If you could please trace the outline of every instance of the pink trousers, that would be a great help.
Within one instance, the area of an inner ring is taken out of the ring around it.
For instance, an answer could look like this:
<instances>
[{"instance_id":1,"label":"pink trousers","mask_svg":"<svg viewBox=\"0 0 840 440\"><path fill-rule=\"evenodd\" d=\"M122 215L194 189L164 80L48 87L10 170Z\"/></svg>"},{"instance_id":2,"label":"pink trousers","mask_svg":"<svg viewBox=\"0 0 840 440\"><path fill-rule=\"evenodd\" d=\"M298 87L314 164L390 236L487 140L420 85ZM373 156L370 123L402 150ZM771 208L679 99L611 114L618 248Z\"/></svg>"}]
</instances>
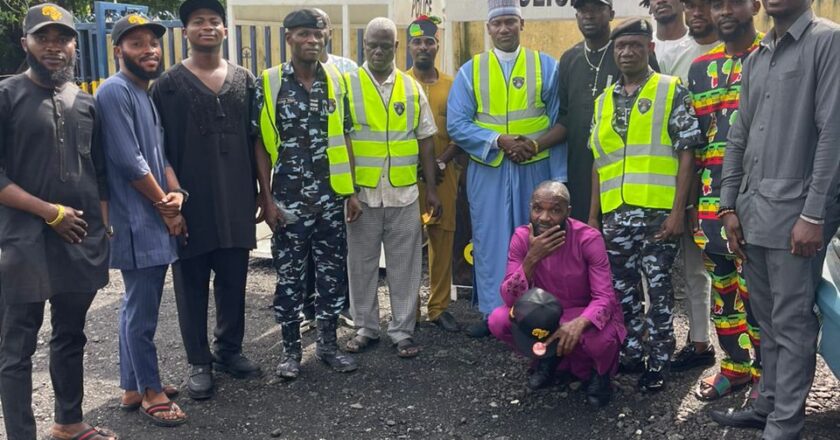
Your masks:
<instances>
[{"instance_id":1,"label":"pink trousers","mask_svg":"<svg viewBox=\"0 0 840 440\"><path fill-rule=\"evenodd\" d=\"M615 327L610 323L600 330L591 325L584 333L580 342L571 353L562 358L557 366L558 371L568 371L579 379L586 380L591 378L592 370L596 371L599 375L616 373L618 364L618 355L622 342ZM512 324L509 317L510 308L506 306L500 306L491 313L488 319L489 328L492 334L515 350L511 329ZM580 310L567 310L562 318L561 323L570 321L580 315Z\"/></svg>"}]
</instances>

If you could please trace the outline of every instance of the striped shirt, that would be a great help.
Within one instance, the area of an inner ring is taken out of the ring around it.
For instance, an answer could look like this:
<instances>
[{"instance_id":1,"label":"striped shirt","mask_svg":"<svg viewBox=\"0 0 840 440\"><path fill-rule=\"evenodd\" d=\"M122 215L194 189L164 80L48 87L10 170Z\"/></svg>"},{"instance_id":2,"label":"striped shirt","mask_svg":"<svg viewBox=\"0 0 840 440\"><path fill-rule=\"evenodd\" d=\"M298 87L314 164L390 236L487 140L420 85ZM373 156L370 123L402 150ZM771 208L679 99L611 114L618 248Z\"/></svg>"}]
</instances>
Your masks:
<instances>
[{"instance_id":1,"label":"striped shirt","mask_svg":"<svg viewBox=\"0 0 840 440\"><path fill-rule=\"evenodd\" d=\"M160 118L147 91L141 88L119 72L102 83L96 94L96 109L101 118L101 130L102 144L105 156L110 199L109 206L109 221L114 228L115 234L111 241L111 268L129 270L169 264L177 260L177 249L175 239L171 237L158 211L149 200L132 186L132 182L138 180L151 173L164 191L168 191L164 173L168 163L165 158L163 147L163 130Z\"/></svg>"}]
</instances>

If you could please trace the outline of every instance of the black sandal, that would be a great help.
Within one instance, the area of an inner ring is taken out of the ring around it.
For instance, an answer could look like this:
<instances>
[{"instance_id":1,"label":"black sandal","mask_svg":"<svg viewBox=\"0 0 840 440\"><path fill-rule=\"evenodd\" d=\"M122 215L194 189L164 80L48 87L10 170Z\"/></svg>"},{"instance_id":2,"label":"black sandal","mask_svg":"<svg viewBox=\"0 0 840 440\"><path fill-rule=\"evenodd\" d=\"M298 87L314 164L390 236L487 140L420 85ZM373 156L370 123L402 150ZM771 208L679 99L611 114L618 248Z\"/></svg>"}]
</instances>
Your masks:
<instances>
[{"instance_id":1,"label":"black sandal","mask_svg":"<svg viewBox=\"0 0 840 440\"><path fill-rule=\"evenodd\" d=\"M141 407L142 399L142 394L141 396L141 400L137 402L128 404L120 402L119 407L120 410L126 412L132 412L137 410ZM174 385L166 385L163 387L163 391L166 396L171 399L177 396L180 392L178 388Z\"/></svg>"},{"instance_id":2,"label":"black sandal","mask_svg":"<svg viewBox=\"0 0 840 440\"><path fill-rule=\"evenodd\" d=\"M90 428L81 431L74 436L66 440L94 440L98 436L100 437L118 439L117 435L111 431L103 428L95 427L88 427ZM48 438L51 440L64 440L66 439L61 439L52 435Z\"/></svg>"},{"instance_id":3,"label":"black sandal","mask_svg":"<svg viewBox=\"0 0 840 440\"><path fill-rule=\"evenodd\" d=\"M147 408L142 408L141 414L148 418L154 424L161 427L175 427L183 424L188 420L186 415L172 419L165 419L157 416L157 414L168 412L175 413L181 409L173 401L169 401L168 403L152 405Z\"/></svg>"}]
</instances>

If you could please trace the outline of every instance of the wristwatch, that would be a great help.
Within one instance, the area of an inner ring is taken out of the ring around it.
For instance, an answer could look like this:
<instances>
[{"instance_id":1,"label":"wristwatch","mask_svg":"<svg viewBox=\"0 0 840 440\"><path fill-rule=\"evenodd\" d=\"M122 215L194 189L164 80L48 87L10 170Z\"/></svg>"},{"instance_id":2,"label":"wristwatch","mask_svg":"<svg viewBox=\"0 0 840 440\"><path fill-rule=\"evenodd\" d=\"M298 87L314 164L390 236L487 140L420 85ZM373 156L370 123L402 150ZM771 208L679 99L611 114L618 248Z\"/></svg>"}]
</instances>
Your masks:
<instances>
[{"instance_id":1,"label":"wristwatch","mask_svg":"<svg viewBox=\"0 0 840 440\"><path fill-rule=\"evenodd\" d=\"M447 164L444 162L438 159L436 159L437 166L440 171L445 171Z\"/></svg>"},{"instance_id":2,"label":"wristwatch","mask_svg":"<svg viewBox=\"0 0 840 440\"><path fill-rule=\"evenodd\" d=\"M175 188L177 189L173 189L172 192L176 192L182 194L183 196L183 203L186 203L190 195L189 192L182 188Z\"/></svg>"}]
</instances>

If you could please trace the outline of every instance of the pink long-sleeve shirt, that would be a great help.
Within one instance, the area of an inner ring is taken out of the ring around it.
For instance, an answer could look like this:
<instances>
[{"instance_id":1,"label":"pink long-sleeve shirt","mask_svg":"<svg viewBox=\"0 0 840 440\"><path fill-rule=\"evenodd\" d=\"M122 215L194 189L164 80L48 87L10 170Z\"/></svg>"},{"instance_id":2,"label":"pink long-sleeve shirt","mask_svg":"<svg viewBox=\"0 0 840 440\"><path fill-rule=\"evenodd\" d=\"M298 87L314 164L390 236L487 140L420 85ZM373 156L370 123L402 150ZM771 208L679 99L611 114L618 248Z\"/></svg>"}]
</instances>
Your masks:
<instances>
[{"instance_id":1,"label":"pink long-sleeve shirt","mask_svg":"<svg viewBox=\"0 0 840 440\"><path fill-rule=\"evenodd\" d=\"M566 322L584 315L598 330L602 330L608 325L616 325L622 340L626 334L622 312L612 284L610 267L603 238L599 231L582 222L569 218L566 222L566 242L559 248L536 264L530 281L526 278L523 268L524 261L529 249L529 227L521 226L516 229L510 243L506 273L501 288L501 295L507 307L512 307L516 300L531 287L539 287L553 294L563 307L564 312L561 321Z\"/></svg>"}]
</instances>

